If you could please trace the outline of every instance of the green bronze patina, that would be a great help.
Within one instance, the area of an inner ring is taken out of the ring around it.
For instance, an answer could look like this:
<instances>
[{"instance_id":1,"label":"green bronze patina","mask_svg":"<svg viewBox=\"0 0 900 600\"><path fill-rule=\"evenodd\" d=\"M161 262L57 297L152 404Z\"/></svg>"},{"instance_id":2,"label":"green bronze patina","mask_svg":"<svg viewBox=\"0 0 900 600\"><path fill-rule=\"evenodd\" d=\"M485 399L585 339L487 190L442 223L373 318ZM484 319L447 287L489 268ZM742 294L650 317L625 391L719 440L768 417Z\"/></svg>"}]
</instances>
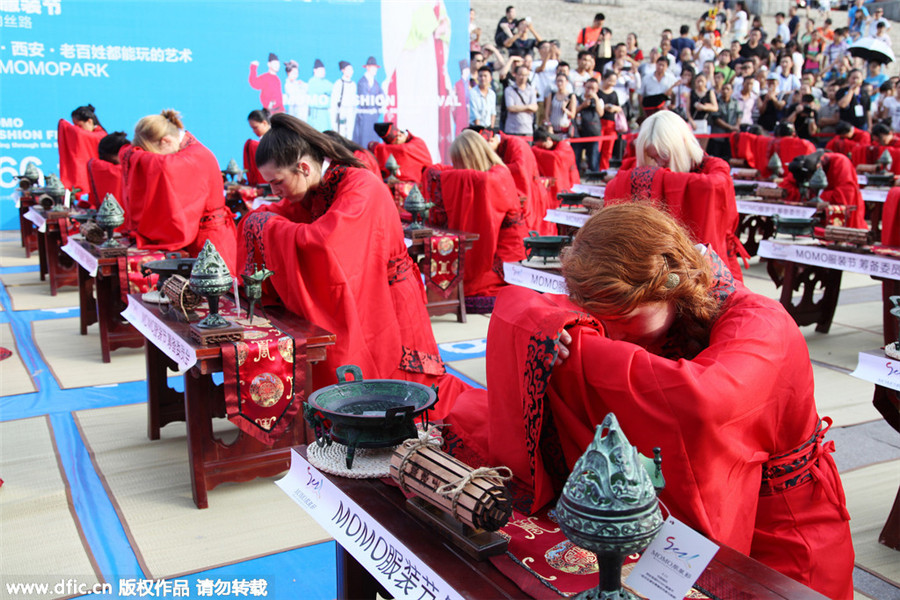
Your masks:
<instances>
[{"instance_id":1,"label":"green bronze patina","mask_svg":"<svg viewBox=\"0 0 900 600\"><path fill-rule=\"evenodd\" d=\"M122 246L114 237L113 230L124 223L124 211L112 194L108 193L104 199L96 213L95 220L98 225L105 230L108 239L100 246L108 249Z\"/></svg>"},{"instance_id":2,"label":"green bronze patina","mask_svg":"<svg viewBox=\"0 0 900 600\"><path fill-rule=\"evenodd\" d=\"M337 369L338 383L312 392L304 406L304 417L314 430L317 444L324 446L336 441L347 446L346 464L348 469L352 468L356 448L375 448L390 447L417 436L414 418L424 413L423 422L427 424L427 412L437 401L437 394L433 388L414 382L387 379L363 380L361 370L356 365L346 365ZM354 376L352 382L346 379L348 372Z\"/></svg>"},{"instance_id":3,"label":"green bronze patina","mask_svg":"<svg viewBox=\"0 0 900 600\"><path fill-rule=\"evenodd\" d=\"M249 301L248 316L249 314L249 323L252 324L255 306L260 300L262 296L262 285L264 281L274 274L275 272L264 267L250 274L244 274L243 279L245 294ZM265 313L261 306L264 315Z\"/></svg>"},{"instance_id":4,"label":"green bronze patina","mask_svg":"<svg viewBox=\"0 0 900 600\"><path fill-rule=\"evenodd\" d=\"M575 596L578 600L636 600L636 596L621 587L621 569L623 561L628 555L645 549L663 526L663 520L656 493L664 486L659 448L654 448L655 457L651 459L641 456L624 435L614 414L610 412L597 428L594 440L576 463L565 485L556 509L559 525L567 537L575 544L597 554L600 570L600 586Z\"/></svg>"},{"instance_id":5,"label":"green bronze patina","mask_svg":"<svg viewBox=\"0 0 900 600\"><path fill-rule=\"evenodd\" d=\"M423 229L422 221L428 218L429 212L434 205L432 202L426 202L419 189L418 185L413 185L406 198L404 204L404 209L412 215L412 223L406 228L410 230L419 229Z\"/></svg>"},{"instance_id":6,"label":"green bronze patina","mask_svg":"<svg viewBox=\"0 0 900 600\"><path fill-rule=\"evenodd\" d=\"M233 279L225 262L210 240L206 240L203 248L199 254L191 272L189 283L191 290L198 294L207 298L209 305L209 315L198 323L197 328L212 329L228 327L229 323L225 318L218 314L218 303L219 297L230 289Z\"/></svg>"}]
</instances>

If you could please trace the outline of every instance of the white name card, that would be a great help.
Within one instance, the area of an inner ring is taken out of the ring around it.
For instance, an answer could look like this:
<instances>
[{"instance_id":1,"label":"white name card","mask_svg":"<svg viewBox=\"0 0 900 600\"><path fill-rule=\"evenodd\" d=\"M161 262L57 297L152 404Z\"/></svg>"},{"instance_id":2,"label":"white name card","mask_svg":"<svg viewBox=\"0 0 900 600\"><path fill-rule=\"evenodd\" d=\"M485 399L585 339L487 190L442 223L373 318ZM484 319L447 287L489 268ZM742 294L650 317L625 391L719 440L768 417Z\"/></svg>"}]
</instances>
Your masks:
<instances>
[{"instance_id":1,"label":"white name card","mask_svg":"<svg viewBox=\"0 0 900 600\"><path fill-rule=\"evenodd\" d=\"M25 213L24 217L35 225L37 226L39 232L43 233L46 232L46 220L43 214L36 210L34 206L33 206Z\"/></svg>"},{"instance_id":2,"label":"white name card","mask_svg":"<svg viewBox=\"0 0 900 600\"><path fill-rule=\"evenodd\" d=\"M91 277L96 277L98 266L98 259L80 244L70 238L67 244L60 249L67 254L86 271L88 272Z\"/></svg>"},{"instance_id":3,"label":"white name card","mask_svg":"<svg viewBox=\"0 0 900 600\"><path fill-rule=\"evenodd\" d=\"M835 250L807 243L788 243L770 240L761 240L757 254L761 257L841 270L896 280L900 280L900 260L894 258L869 254L862 254Z\"/></svg>"},{"instance_id":4,"label":"white name card","mask_svg":"<svg viewBox=\"0 0 900 600\"><path fill-rule=\"evenodd\" d=\"M584 193L599 198L604 198L605 192L605 186L582 184L574 184L572 187L572 193Z\"/></svg>"},{"instance_id":5,"label":"white name card","mask_svg":"<svg viewBox=\"0 0 900 600\"><path fill-rule=\"evenodd\" d=\"M524 287L544 293L563 294L567 294L567 289L564 278L560 275L554 273L528 267L522 265L517 263L504 263L504 280L508 283Z\"/></svg>"},{"instance_id":6,"label":"white name card","mask_svg":"<svg viewBox=\"0 0 900 600\"><path fill-rule=\"evenodd\" d=\"M132 301L129 296L128 306L121 314L152 343L176 363L180 371L184 371L192 367L197 361L196 351L189 343L180 336L176 334L162 321L141 305Z\"/></svg>"},{"instance_id":7,"label":"white name card","mask_svg":"<svg viewBox=\"0 0 900 600\"><path fill-rule=\"evenodd\" d=\"M797 206L753 201L737 200L736 202L739 213L749 215L772 216L776 214L782 217L797 218L811 218L816 212L816 207Z\"/></svg>"},{"instance_id":8,"label":"white name card","mask_svg":"<svg viewBox=\"0 0 900 600\"><path fill-rule=\"evenodd\" d=\"M864 201L878 202L883 203L885 202L889 191L882 189L861 189L860 192Z\"/></svg>"},{"instance_id":9,"label":"white name card","mask_svg":"<svg viewBox=\"0 0 900 600\"><path fill-rule=\"evenodd\" d=\"M863 186L867 184L868 180L867 175L863 174L857 174L857 179L858 185Z\"/></svg>"},{"instance_id":10,"label":"white name card","mask_svg":"<svg viewBox=\"0 0 900 600\"><path fill-rule=\"evenodd\" d=\"M652 599L682 600L717 552L719 546L672 517L669 517L658 534L643 553L625 582L637 593Z\"/></svg>"},{"instance_id":11,"label":"white name card","mask_svg":"<svg viewBox=\"0 0 900 600\"><path fill-rule=\"evenodd\" d=\"M577 227L581 227L592 216L588 214L557 209L549 209L544 218L545 221Z\"/></svg>"},{"instance_id":12,"label":"white name card","mask_svg":"<svg viewBox=\"0 0 900 600\"><path fill-rule=\"evenodd\" d=\"M900 360L888 357L880 350L859 352L859 360L857 368L850 375L872 383L895 390L900 391Z\"/></svg>"},{"instance_id":13,"label":"white name card","mask_svg":"<svg viewBox=\"0 0 900 600\"><path fill-rule=\"evenodd\" d=\"M463 600L461 596L428 565L417 556L299 454L292 449L290 470L284 478L275 482L286 494L300 506L348 552L395 598L407 600L420 600L425 597L437 600Z\"/></svg>"}]
</instances>

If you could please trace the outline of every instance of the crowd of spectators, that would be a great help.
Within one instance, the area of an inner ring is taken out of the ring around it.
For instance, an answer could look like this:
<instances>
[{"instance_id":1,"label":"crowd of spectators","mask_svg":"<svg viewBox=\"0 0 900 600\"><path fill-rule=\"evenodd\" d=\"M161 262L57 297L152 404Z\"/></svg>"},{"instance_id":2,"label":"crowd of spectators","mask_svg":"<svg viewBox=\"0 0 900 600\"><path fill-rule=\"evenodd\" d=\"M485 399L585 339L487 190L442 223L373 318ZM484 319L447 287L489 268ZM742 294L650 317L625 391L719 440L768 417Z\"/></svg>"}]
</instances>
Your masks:
<instances>
[{"instance_id":1,"label":"crowd of spectators","mask_svg":"<svg viewBox=\"0 0 900 600\"><path fill-rule=\"evenodd\" d=\"M542 38L530 17L519 18L514 6L507 7L495 30L492 43L484 41L480 29L471 24L471 74L469 104L471 123L519 135L531 135L537 127L547 128L560 137L579 138L632 132L643 118L660 109L670 109L684 118L696 134L718 134L745 131L770 134L788 132L807 139L847 129L868 131L881 122L891 131L900 131L900 77L888 77L880 59L867 62L851 53L850 46L863 43L890 48L889 23L877 3L854 0L847 13L847 26L835 26L828 2L823 1L775 15L775 31L764 31L760 17L749 13L744 1L720 1L712 3L693 25L681 25L676 33L667 28L649 49L640 46L635 32L614 36L603 13L597 13L591 24L575 31L576 66L561 60L563 41ZM572 144L584 167L593 170L605 168L613 151L613 142ZM710 153L728 158L728 140L702 138Z\"/></svg>"}]
</instances>

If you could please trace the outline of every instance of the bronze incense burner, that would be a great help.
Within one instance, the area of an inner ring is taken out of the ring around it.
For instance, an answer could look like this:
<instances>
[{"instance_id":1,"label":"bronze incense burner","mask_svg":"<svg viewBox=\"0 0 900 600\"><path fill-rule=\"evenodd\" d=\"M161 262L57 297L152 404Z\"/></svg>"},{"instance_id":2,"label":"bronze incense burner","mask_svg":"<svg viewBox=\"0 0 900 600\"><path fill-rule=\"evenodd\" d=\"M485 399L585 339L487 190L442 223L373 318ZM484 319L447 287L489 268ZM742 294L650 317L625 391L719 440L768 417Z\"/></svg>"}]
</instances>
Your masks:
<instances>
[{"instance_id":1,"label":"bronze incense burner","mask_svg":"<svg viewBox=\"0 0 900 600\"><path fill-rule=\"evenodd\" d=\"M600 571L600 585L575 596L577 600L637 600L636 596L621 586L621 569L625 558L630 554L644 550L661 529L663 521L656 493L664 486L659 448L654 448L655 457L651 459L641 456L624 435L614 414L610 412L597 428L594 440L576 463L565 485L556 509L559 525L567 537L575 544L597 554Z\"/></svg>"}]
</instances>

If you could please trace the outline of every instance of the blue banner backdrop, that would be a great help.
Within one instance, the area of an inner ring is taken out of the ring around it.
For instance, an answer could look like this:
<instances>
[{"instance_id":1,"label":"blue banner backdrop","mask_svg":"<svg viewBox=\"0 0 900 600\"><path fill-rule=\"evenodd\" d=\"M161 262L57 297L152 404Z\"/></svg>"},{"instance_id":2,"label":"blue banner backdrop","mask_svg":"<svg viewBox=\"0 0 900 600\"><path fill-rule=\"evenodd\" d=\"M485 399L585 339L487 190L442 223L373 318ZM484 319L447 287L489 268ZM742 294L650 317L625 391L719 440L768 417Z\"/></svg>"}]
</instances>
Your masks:
<instances>
[{"instance_id":1,"label":"blue banner backdrop","mask_svg":"<svg viewBox=\"0 0 900 600\"><path fill-rule=\"evenodd\" d=\"M33 161L43 173L58 172L56 123L79 105L94 104L99 121L108 132L122 130L132 136L134 124L143 116L171 107L181 112L186 128L215 153L222 167L240 155L244 141L253 135L246 122L247 113L264 105L300 116L320 129L336 129L365 146L374 137L370 124L388 118L426 140L436 163L446 156L450 141L466 124L465 72L468 62L468 0L0 0L0 230L18 228L13 198L17 176Z\"/></svg>"}]
</instances>

